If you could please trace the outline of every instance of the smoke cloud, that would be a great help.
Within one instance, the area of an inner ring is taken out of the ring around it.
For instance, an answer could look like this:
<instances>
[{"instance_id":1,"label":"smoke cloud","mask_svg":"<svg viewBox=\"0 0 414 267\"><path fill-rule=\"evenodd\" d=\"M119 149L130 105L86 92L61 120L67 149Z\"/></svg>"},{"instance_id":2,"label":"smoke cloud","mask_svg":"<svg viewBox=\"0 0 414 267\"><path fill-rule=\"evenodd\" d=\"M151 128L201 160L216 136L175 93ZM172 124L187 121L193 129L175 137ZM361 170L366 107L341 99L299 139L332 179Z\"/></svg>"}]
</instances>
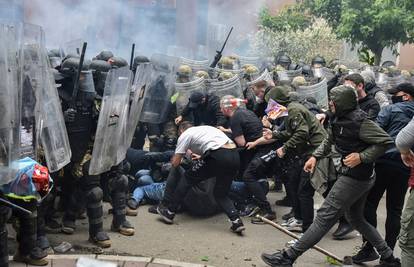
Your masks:
<instances>
[{"instance_id":1,"label":"smoke cloud","mask_svg":"<svg viewBox=\"0 0 414 267\"><path fill-rule=\"evenodd\" d=\"M204 57L211 57L214 50L218 49L231 26L235 26L225 53L233 53L246 54L249 46L248 41L249 35L256 31L258 14L266 1L236 0L229 1L219 0L24 0L25 21L42 26L46 34L47 48L65 47L70 40L80 39L88 42L88 57L92 57L104 50L111 50L117 55L128 59L132 43L136 43L136 54L141 54L149 56L154 53L174 53L179 56L196 57L201 53L208 54ZM186 12L179 12L179 8L185 8ZM193 5L193 9L187 9Z\"/></svg>"}]
</instances>

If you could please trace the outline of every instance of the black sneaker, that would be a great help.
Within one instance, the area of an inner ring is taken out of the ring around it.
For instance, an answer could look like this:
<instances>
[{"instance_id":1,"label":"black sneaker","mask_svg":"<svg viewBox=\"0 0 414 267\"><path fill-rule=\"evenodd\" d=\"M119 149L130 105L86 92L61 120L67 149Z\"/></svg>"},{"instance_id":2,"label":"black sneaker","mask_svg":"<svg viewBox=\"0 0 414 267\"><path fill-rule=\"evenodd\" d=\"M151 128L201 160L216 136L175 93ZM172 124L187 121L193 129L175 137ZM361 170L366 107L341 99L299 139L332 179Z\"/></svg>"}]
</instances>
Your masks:
<instances>
[{"instance_id":1,"label":"black sneaker","mask_svg":"<svg viewBox=\"0 0 414 267\"><path fill-rule=\"evenodd\" d=\"M272 221L276 219L276 213L272 211L270 212L265 212L261 214L261 216L267 219ZM263 220L257 217L255 217L251 219L251 223L254 224L264 224Z\"/></svg>"},{"instance_id":2,"label":"black sneaker","mask_svg":"<svg viewBox=\"0 0 414 267\"><path fill-rule=\"evenodd\" d=\"M291 211L288 213L282 216L282 220L284 221L288 221L290 218L294 217L294 212L292 208Z\"/></svg>"},{"instance_id":3,"label":"black sneaker","mask_svg":"<svg viewBox=\"0 0 414 267\"><path fill-rule=\"evenodd\" d=\"M284 199L278 200L274 203L278 206L280 206L291 207L292 205L290 201L287 197L282 198Z\"/></svg>"},{"instance_id":4,"label":"black sneaker","mask_svg":"<svg viewBox=\"0 0 414 267\"><path fill-rule=\"evenodd\" d=\"M400 259L396 258L393 256L390 257L386 259L382 259L382 257L381 257L379 266L378 264L373 267L400 267L401 265Z\"/></svg>"},{"instance_id":5,"label":"black sneaker","mask_svg":"<svg viewBox=\"0 0 414 267\"><path fill-rule=\"evenodd\" d=\"M244 225L241 219L239 218L234 221L231 221L232 225L230 229L231 229L232 232L237 233L242 233L245 229Z\"/></svg>"},{"instance_id":6,"label":"black sneaker","mask_svg":"<svg viewBox=\"0 0 414 267\"><path fill-rule=\"evenodd\" d=\"M174 216L175 218L175 213L170 211L169 209L162 204L159 204L157 207L157 213L161 216L165 223L170 224L174 223L173 222Z\"/></svg>"},{"instance_id":7,"label":"black sneaker","mask_svg":"<svg viewBox=\"0 0 414 267\"><path fill-rule=\"evenodd\" d=\"M293 264L294 260L293 260L289 257L288 256L284 250L278 250L277 252L272 254L262 253L261 258L267 265L274 267L291 267Z\"/></svg>"},{"instance_id":8,"label":"black sneaker","mask_svg":"<svg viewBox=\"0 0 414 267\"><path fill-rule=\"evenodd\" d=\"M132 209L135 210L138 208L139 204L136 200L131 198L131 200L130 198L127 202L127 206Z\"/></svg>"},{"instance_id":9,"label":"black sneaker","mask_svg":"<svg viewBox=\"0 0 414 267\"><path fill-rule=\"evenodd\" d=\"M361 248L355 256L352 256L352 259L354 263L359 264L376 260L380 257L371 245L367 245L366 241Z\"/></svg>"},{"instance_id":10,"label":"black sneaker","mask_svg":"<svg viewBox=\"0 0 414 267\"><path fill-rule=\"evenodd\" d=\"M151 206L148 208L148 212L154 214L158 214L157 210L157 206Z\"/></svg>"},{"instance_id":11,"label":"black sneaker","mask_svg":"<svg viewBox=\"0 0 414 267\"><path fill-rule=\"evenodd\" d=\"M342 240L346 238L346 236L354 230L354 228L346 221L340 221L340 222L337 229L332 235L333 235L334 239L338 240Z\"/></svg>"}]
</instances>

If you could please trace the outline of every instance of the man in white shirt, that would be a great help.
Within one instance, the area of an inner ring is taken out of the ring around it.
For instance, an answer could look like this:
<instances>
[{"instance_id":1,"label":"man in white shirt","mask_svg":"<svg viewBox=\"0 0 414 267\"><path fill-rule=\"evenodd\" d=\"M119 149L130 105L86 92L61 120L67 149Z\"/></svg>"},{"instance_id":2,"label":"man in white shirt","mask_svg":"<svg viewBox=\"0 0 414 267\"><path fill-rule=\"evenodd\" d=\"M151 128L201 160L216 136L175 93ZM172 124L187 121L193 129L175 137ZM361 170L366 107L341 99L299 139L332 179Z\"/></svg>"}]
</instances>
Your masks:
<instances>
[{"instance_id":1,"label":"man in white shirt","mask_svg":"<svg viewBox=\"0 0 414 267\"><path fill-rule=\"evenodd\" d=\"M176 150L172 160L172 164L175 168L179 166L183 157L186 153L190 153L193 161L190 168L186 170L183 178L176 185L167 181L167 186L163 200L157 208L157 211L166 223L171 224L175 216L175 212L187 193L193 185L216 176L216 182L214 190L214 194L217 202L222 208L232 223L231 230L236 233L240 233L245 230L244 226L232 202L228 197L228 193L233 179L237 176L240 165L239 153L236 149L236 145L220 130L211 126L202 126L192 127L192 124L188 122L182 122L179 127L179 131L180 137L178 138Z\"/></svg>"}]
</instances>

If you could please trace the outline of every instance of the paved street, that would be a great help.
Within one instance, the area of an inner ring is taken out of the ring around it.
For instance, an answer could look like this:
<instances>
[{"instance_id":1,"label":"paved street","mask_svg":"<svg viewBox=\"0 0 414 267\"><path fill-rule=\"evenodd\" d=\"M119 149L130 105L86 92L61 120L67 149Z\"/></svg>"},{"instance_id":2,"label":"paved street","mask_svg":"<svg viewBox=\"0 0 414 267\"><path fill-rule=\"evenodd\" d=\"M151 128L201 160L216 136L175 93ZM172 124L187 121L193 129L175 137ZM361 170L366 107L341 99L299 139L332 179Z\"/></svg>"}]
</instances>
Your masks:
<instances>
[{"instance_id":1,"label":"paved street","mask_svg":"<svg viewBox=\"0 0 414 267\"><path fill-rule=\"evenodd\" d=\"M272 251L283 247L291 239L287 236L268 225L252 225L247 218L244 219L247 229L244 236L237 236L229 231L230 224L223 214L218 215L208 218L196 218L183 214L177 215L174 225L166 225L159 221L158 217L147 212L148 206L142 206L137 217L128 217L136 228L136 234L132 237L125 237L115 233L109 233L113 243L110 249L105 250L104 254L128 256L134 256L163 259L211 266L248 267L265 267L264 263L260 259L260 253L264 251ZM87 240L87 220L81 220L75 234L71 236L61 235L50 235L51 245L56 245L65 240L69 242L75 246L74 254L91 253L90 246ZM361 245L360 239L354 231L351 239L342 241L334 241L329 234L320 242L320 246L331 251L341 257L354 253L356 246ZM326 257L315 251L309 251L301 257L295 266L311 267L316 266L330 266L326 261ZM385 204L381 202L379 217L379 225L384 226ZM271 203L283 197L282 193L270 193ZM276 207L278 217L288 212L288 208ZM106 215L105 230L110 228L110 215ZM152 265L148 262L144 263L149 265L136 265L140 266L164 266L162 265ZM397 247L396 255L400 256L400 251ZM383 234L383 226L379 229ZM374 263L366 266L374 266ZM105 206L106 211L109 206Z\"/></svg>"}]
</instances>

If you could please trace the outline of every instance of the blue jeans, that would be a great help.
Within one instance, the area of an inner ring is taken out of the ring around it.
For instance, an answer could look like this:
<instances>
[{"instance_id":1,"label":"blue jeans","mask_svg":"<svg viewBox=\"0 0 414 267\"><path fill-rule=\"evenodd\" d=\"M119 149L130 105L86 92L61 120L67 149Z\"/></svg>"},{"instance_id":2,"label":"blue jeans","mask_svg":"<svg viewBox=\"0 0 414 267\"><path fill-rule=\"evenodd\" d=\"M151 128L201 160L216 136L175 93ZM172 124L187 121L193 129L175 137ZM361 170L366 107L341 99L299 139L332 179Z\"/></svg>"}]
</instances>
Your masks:
<instances>
[{"instance_id":1,"label":"blue jeans","mask_svg":"<svg viewBox=\"0 0 414 267\"><path fill-rule=\"evenodd\" d=\"M165 187L165 183L154 183L153 179L150 175L150 170L144 169L138 171L135 175L136 179L135 185L136 187L133 192L133 198L139 203L144 199L155 201L159 201L163 198Z\"/></svg>"},{"instance_id":2,"label":"blue jeans","mask_svg":"<svg viewBox=\"0 0 414 267\"><path fill-rule=\"evenodd\" d=\"M135 185L136 187L140 187L152 184L154 183L153 179L150 174L150 170L144 169L140 170L135 174L136 180L137 178Z\"/></svg>"}]
</instances>

